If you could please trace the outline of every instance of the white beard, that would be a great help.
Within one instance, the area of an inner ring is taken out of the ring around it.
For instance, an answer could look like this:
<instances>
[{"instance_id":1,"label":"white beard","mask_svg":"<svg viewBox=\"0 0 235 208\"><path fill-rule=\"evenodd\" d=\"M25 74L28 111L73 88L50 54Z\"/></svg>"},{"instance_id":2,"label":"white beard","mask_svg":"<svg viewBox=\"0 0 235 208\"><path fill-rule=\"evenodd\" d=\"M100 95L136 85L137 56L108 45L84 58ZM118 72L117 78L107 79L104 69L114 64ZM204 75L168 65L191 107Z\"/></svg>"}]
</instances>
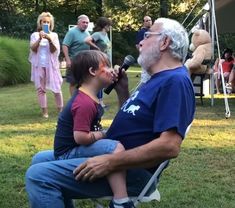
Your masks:
<instances>
[{"instance_id":1,"label":"white beard","mask_svg":"<svg viewBox=\"0 0 235 208\"><path fill-rule=\"evenodd\" d=\"M160 58L160 53L159 44L155 45L151 45L151 48L147 50L145 51L147 52L144 52L140 53L140 54L137 60L140 66L148 72L150 72L150 70L151 66L155 64Z\"/></svg>"},{"instance_id":2,"label":"white beard","mask_svg":"<svg viewBox=\"0 0 235 208\"><path fill-rule=\"evenodd\" d=\"M146 83L151 77L149 73L144 69L142 68L141 74L141 78L140 82L142 83Z\"/></svg>"}]
</instances>

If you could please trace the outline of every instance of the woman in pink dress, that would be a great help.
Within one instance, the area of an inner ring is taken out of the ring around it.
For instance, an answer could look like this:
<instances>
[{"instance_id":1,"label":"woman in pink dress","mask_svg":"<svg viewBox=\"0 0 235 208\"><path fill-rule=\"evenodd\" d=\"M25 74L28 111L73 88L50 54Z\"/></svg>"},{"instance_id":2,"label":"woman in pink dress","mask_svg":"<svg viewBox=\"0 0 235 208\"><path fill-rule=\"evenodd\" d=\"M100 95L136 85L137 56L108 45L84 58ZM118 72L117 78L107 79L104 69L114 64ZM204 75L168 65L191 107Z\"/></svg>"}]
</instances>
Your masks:
<instances>
[{"instance_id":1,"label":"woman in pink dress","mask_svg":"<svg viewBox=\"0 0 235 208\"><path fill-rule=\"evenodd\" d=\"M30 51L29 60L31 64L31 79L34 83L37 91L38 101L40 106L42 110L42 115L44 118L48 118L48 111L46 91L50 90L54 93L56 105L59 112L63 109L63 100L61 88L62 82L62 78L59 67L59 59L58 59L60 51L60 46L58 37L57 33L53 32L52 31L54 27L54 19L52 15L48 12L43 12L38 16L37 23L37 32L32 33L30 39Z\"/></svg>"}]
</instances>

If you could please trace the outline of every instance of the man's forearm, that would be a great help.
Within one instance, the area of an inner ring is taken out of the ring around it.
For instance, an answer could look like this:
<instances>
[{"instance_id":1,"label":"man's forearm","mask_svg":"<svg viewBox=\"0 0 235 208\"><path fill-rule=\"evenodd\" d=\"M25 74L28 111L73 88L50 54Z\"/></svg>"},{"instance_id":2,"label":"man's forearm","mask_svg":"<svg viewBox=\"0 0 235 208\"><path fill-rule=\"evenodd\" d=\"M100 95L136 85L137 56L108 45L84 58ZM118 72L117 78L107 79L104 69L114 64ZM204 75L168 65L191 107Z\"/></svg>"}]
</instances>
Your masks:
<instances>
[{"instance_id":1,"label":"man's forearm","mask_svg":"<svg viewBox=\"0 0 235 208\"><path fill-rule=\"evenodd\" d=\"M64 45L63 45L62 46L62 50L65 57L66 62L69 58L68 49L68 47Z\"/></svg>"},{"instance_id":2,"label":"man's forearm","mask_svg":"<svg viewBox=\"0 0 235 208\"><path fill-rule=\"evenodd\" d=\"M124 103L129 97L129 91L124 91L126 92L123 92L120 94L117 93L117 95L119 103L119 108L121 108L121 107Z\"/></svg>"},{"instance_id":3,"label":"man's forearm","mask_svg":"<svg viewBox=\"0 0 235 208\"><path fill-rule=\"evenodd\" d=\"M117 95L119 103L119 107L121 107L123 104L129 97L130 96L128 84L128 78L126 73L124 69L122 72L122 78L118 81L116 86L115 87L115 88Z\"/></svg>"},{"instance_id":4,"label":"man's forearm","mask_svg":"<svg viewBox=\"0 0 235 208\"><path fill-rule=\"evenodd\" d=\"M148 168L153 167L162 162L169 159L177 157L180 151L180 147L182 140L182 139L177 133L173 132L164 132L165 135L161 135L162 138L159 138L152 141L147 144L141 146L127 151L110 155L110 170L112 171L123 170L127 169L140 167L141 168Z\"/></svg>"}]
</instances>

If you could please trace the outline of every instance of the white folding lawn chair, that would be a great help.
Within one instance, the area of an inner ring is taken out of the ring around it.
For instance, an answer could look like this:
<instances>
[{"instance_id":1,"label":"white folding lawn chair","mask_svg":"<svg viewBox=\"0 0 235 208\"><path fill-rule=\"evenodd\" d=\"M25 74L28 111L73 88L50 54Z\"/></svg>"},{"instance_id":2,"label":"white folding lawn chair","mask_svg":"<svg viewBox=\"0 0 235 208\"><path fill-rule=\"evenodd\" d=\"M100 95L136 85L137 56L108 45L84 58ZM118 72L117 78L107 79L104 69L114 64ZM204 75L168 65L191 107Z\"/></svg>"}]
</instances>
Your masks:
<instances>
[{"instance_id":1,"label":"white folding lawn chair","mask_svg":"<svg viewBox=\"0 0 235 208\"><path fill-rule=\"evenodd\" d=\"M159 201L160 201L160 194L157 188L156 189L156 190L149 195L147 196L146 194L150 188L153 184L156 184L156 188L157 186L158 188L159 178L162 172L167 166L169 162L169 160L168 160L161 163L147 183L141 192L138 196L132 196L130 197L136 207L139 203L145 202L149 202L154 200ZM105 196L107 197L97 198L99 199L94 199L94 201L96 204L96 208L104 208L100 201L105 200L112 200L112 196Z\"/></svg>"}]
</instances>

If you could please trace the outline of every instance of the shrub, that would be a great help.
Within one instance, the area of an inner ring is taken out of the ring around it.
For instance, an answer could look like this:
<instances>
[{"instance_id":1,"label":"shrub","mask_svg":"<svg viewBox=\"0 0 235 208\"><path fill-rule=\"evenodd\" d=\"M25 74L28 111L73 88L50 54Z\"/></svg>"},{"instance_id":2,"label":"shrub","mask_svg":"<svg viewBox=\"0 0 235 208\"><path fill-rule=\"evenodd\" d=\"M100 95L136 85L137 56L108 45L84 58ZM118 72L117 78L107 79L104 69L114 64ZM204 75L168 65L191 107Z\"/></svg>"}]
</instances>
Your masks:
<instances>
[{"instance_id":1,"label":"shrub","mask_svg":"<svg viewBox=\"0 0 235 208\"><path fill-rule=\"evenodd\" d=\"M16 39L5 37L0 37L0 86L3 86L16 84L29 82L30 78L30 65L28 61L29 47L28 42L23 40Z\"/></svg>"},{"instance_id":2,"label":"shrub","mask_svg":"<svg viewBox=\"0 0 235 208\"><path fill-rule=\"evenodd\" d=\"M129 54L136 58L138 56L138 52L135 46L136 31L127 31L119 32L115 31L114 30L112 39L113 39L112 45L113 49L113 64L118 64L120 65L123 61L124 57Z\"/></svg>"},{"instance_id":3,"label":"shrub","mask_svg":"<svg viewBox=\"0 0 235 208\"><path fill-rule=\"evenodd\" d=\"M26 83L30 81L30 65L28 61L29 47L29 41L27 40L16 39L8 37L0 37L0 86L4 86L17 84L22 83ZM113 31L113 64L122 64L125 56L129 54L137 58L138 52L135 47L135 41L136 31L127 31L121 32Z\"/></svg>"}]
</instances>

